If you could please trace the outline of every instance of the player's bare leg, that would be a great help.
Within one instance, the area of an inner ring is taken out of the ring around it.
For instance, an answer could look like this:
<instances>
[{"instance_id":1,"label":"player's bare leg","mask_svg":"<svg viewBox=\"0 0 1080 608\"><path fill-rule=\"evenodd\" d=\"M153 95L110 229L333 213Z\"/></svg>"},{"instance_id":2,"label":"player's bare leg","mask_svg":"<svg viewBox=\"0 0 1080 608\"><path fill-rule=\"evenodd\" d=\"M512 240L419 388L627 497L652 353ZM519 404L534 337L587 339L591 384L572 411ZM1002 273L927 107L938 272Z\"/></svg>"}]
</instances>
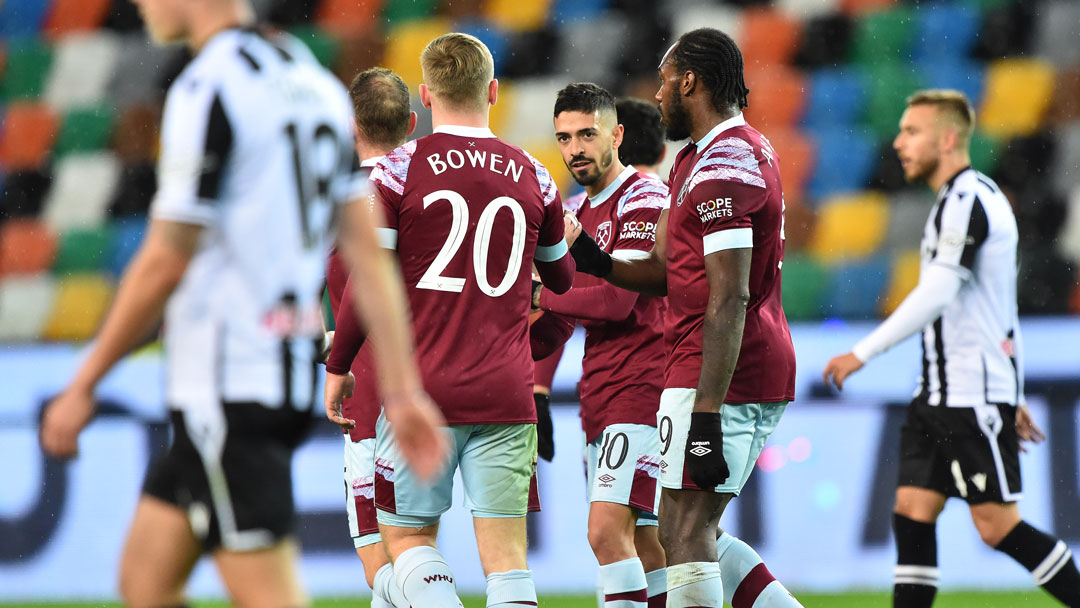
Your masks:
<instances>
[{"instance_id":1,"label":"player's bare leg","mask_svg":"<svg viewBox=\"0 0 1080 608\"><path fill-rule=\"evenodd\" d=\"M175 505L144 495L139 500L123 552L120 571L120 592L125 604L133 608L155 608L184 605L183 594L185 584L200 554L199 546L185 513Z\"/></svg>"},{"instance_id":2,"label":"player's bare leg","mask_svg":"<svg viewBox=\"0 0 1080 608\"><path fill-rule=\"evenodd\" d=\"M301 586L295 567L299 551L293 539L283 539L271 547L252 551L235 551L220 549L213 553L213 558L234 605L244 608L294 608L308 606L309 601Z\"/></svg>"},{"instance_id":3,"label":"player's bare leg","mask_svg":"<svg viewBox=\"0 0 1080 608\"><path fill-rule=\"evenodd\" d=\"M666 556L659 539L658 526L650 525L636 526L634 537L635 549L645 572L648 604L649 608L664 608L666 604Z\"/></svg>"},{"instance_id":4,"label":"player's bare leg","mask_svg":"<svg viewBox=\"0 0 1080 608\"><path fill-rule=\"evenodd\" d=\"M668 605L673 608L698 607L722 608L723 603L723 591L720 570L717 562L716 533L720 518L734 494L679 489L663 488L660 502L659 523L659 539L667 555Z\"/></svg>"},{"instance_id":5,"label":"player's bare leg","mask_svg":"<svg viewBox=\"0 0 1080 608\"><path fill-rule=\"evenodd\" d=\"M644 567L637 555L634 540L637 511L625 505L611 502L594 501L590 503L588 526L588 539L600 566L599 576L604 608L628 608L647 601L647 584Z\"/></svg>"},{"instance_id":6,"label":"player's bare leg","mask_svg":"<svg viewBox=\"0 0 1080 608\"><path fill-rule=\"evenodd\" d=\"M901 486L897 489L893 520L895 541L897 548L897 564L894 576L893 603L896 607L926 608L932 605L937 590L938 576L936 534L936 521L944 507L946 499L945 495L929 489L911 486Z\"/></svg>"},{"instance_id":7,"label":"player's bare leg","mask_svg":"<svg viewBox=\"0 0 1080 608\"><path fill-rule=\"evenodd\" d=\"M1064 542L1037 529L1021 519L1016 503L989 503L969 505L973 521L983 541L993 548L1010 556L1031 572L1037 584L1065 605L1070 606L1080 605L1080 574L1070 551Z\"/></svg>"},{"instance_id":8,"label":"player's bare leg","mask_svg":"<svg viewBox=\"0 0 1080 608\"><path fill-rule=\"evenodd\" d=\"M449 566L436 547L438 524L421 527L405 527L380 524L380 530L386 550L393 564L394 583L411 606L437 608L458 608L462 605L457 595L454 578Z\"/></svg>"},{"instance_id":9,"label":"player's bare leg","mask_svg":"<svg viewBox=\"0 0 1080 608\"><path fill-rule=\"evenodd\" d=\"M479 556L487 582L487 608L507 608L537 601L531 573L527 568L526 556L527 546L526 517L474 517L474 527Z\"/></svg>"}]
</instances>

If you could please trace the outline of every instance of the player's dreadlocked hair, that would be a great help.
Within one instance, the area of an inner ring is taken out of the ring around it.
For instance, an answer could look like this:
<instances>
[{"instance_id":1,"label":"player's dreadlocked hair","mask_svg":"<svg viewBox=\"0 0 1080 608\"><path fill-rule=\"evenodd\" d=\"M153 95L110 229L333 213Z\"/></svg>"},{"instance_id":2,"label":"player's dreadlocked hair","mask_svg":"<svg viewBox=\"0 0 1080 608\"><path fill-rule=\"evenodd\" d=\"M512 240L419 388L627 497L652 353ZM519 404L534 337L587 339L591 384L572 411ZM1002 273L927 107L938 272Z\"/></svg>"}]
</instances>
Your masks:
<instances>
[{"instance_id":1,"label":"player's dreadlocked hair","mask_svg":"<svg viewBox=\"0 0 1080 608\"><path fill-rule=\"evenodd\" d=\"M623 98L616 102L617 120L625 129L623 139L618 151L620 160L625 165L651 166L659 163L665 149L664 139L665 133L660 112L654 104L641 99L631 98Z\"/></svg>"},{"instance_id":2,"label":"player's dreadlocked hair","mask_svg":"<svg viewBox=\"0 0 1080 608\"><path fill-rule=\"evenodd\" d=\"M686 33L681 36L673 53L674 65L679 73L693 72L711 92L713 107L718 110L725 110L733 105L739 110L748 106L747 98L749 91L745 86L743 74L743 59L739 48L730 36L716 29L710 28L700 28Z\"/></svg>"},{"instance_id":3,"label":"player's dreadlocked hair","mask_svg":"<svg viewBox=\"0 0 1080 608\"><path fill-rule=\"evenodd\" d=\"M591 113L599 111L609 112L613 117L616 113L615 100L612 94L602 87L592 83L573 83L566 86L558 92L554 108L554 117L565 111Z\"/></svg>"}]
</instances>

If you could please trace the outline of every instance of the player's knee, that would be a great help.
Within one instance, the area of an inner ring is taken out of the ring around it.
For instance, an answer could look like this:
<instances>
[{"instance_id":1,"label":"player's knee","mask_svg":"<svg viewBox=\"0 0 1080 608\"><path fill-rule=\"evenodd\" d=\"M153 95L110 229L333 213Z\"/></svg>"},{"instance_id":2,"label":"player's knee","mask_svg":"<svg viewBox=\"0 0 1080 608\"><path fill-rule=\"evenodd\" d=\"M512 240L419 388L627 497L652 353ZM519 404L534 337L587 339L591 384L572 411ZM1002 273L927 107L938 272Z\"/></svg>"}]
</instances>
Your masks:
<instances>
[{"instance_id":1,"label":"player's knee","mask_svg":"<svg viewBox=\"0 0 1080 608\"><path fill-rule=\"evenodd\" d=\"M666 555L664 550L659 541L656 528L652 526L650 532L644 533L640 527L635 536L635 548L644 568L647 572L666 567Z\"/></svg>"},{"instance_id":2,"label":"player's knee","mask_svg":"<svg viewBox=\"0 0 1080 608\"><path fill-rule=\"evenodd\" d=\"M972 508L972 516L973 522L983 542L992 548L996 547L1015 526L1019 521L1019 517L1013 518L1007 513L993 511L987 512Z\"/></svg>"},{"instance_id":3,"label":"player's knee","mask_svg":"<svg viewBox=\"0 0 1080 608\"><path fill-rule=\"evenodd\" d=\"M598 522L594 520L590 522L590 526L587 534L589 542L597 559L603 564L630 558L635 555L635 550L633 540L623 529L615 525L610 525L606 522Z\"/></svg>"}]
</instances>

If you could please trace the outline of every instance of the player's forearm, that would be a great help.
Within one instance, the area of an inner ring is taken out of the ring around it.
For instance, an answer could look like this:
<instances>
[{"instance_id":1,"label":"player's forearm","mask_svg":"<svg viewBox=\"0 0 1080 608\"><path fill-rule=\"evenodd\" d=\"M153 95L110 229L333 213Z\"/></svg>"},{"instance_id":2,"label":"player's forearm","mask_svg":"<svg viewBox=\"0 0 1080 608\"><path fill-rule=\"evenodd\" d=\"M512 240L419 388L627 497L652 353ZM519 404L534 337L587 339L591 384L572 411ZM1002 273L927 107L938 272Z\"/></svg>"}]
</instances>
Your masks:
<instances>
[{"instance_id":1,"label":"player's forearm","mask_svg":"<svg viewBox=\"0 0 1080 608\"><path fill-rule=\"evenodd\" d=\"M667 296L666 265L665 261L655 256L655 254L651 254L647 257L628 259L612 258L612 270L604 279L616 286L624 289L647 294L661 296Z\"/></svg>"},{"instance_id":2,"label":"player's forearm","mask_svg":"<svg viewBox=\"0 0 1080 608\"><path fill-rule=\"evenodd\" d=\"M707 412L718 412L724 402L741 349L748 295L743 292L710 296L703 323L702 352L702 365L695 400L694 411Z\"/></svg>"},{"instance_id":3,"label":"player's forearm","mask_svg":"<svg viewBox=\"0 0 1080 608\"><path fill-rule=\"evenodd\" d=\"M155 242L151 233L130 264L121 280L114 300L87 357L79 368L72 385L88 391L92 390L116 363L140 344L159 325L168 299L182 278L189 259Z\"/></svg>"},{"instance_id":4,"label":"player's forearm","mask_svg":"<svg viewBox=\"0 0 1080 608\"><path fill-rule=\"evenodd\" d=\"M607 284L597 286L572 289L563 294L554 294L547 290L541 291L539 302L542 309L583 320L600 321L623 321L629 316L638 298L636 293Z\"/></svg>"},{"instance_id":5,"label":"player's forearm","mask_svg":"<svg viewBox=\"0 0 1080 608\"><path fill-rule=\"evenodd\" d=\"M561 294L570 290L573 284L576 271L575 265L569 253L563 255L558 259L550 262L542 261L534 261L536 269L545 288L556 293Z\"/></svg>"},{"instance_id":6,"label":"player's forearm","mask_svg":"<svg viewBox=\"0 0 1080 608\"><path fill-rule=\"evenodd\" d=\"M858 359L864 363L893 347L897 343L920 331L939 317L960 290L962 280L954 270L930 264L916 287L887 319L871 333L853 347L852 352Z\"/></svg>"},{"instance_id":7,"label":"player's forearm","mask_svg":"<svg viewBox=\"0 0 1080 608\"><path fill-rule=\"evenodd\" d=\"M574 320L558 314L547 312L530 325L530 344L532 357L535 362L545 358L560 349L571 336L573 332L575 324Z\"/></svg>"}]
</instances>

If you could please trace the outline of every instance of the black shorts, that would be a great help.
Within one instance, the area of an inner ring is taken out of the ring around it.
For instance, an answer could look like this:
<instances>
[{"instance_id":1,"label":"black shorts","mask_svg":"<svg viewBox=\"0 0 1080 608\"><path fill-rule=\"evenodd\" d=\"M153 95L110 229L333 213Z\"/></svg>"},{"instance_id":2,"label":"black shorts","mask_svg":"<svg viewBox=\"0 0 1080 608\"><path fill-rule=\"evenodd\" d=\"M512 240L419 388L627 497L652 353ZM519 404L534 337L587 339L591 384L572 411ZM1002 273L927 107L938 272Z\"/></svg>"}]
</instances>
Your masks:
<instances>
[{"instance_id":1,"label":"black shorts","mask_svg":"<svg viewBox=\"0 0 1080 608\"><path fill-rule=\"evenodd\" d=\"M1015 426L1016 407L1008 404L990 404L974 407L947 407L929 406L920 398L910 404L905 423L901 430L899 474L898 485L925 488L953 497L961 498L970 504L1015 502L1021 498L1021 479L1019 461L1019 442Z\"/></svg>"},{"instance_id":2,"label":"black shorts","mask_svg":"<svg viewBox=\"0 0 1080 608\"><path fill-rule=\"evenodd\" d=\"M206 553L221 548L238 551L254 550L269 547L294 532L295 521L291 476L292 454L307 432L312 420L311 414L287 408L273 409L252 403L230 403L223 406L225 414L224 426L212 422L196 423L182 411L171 410L170 415L174 433L172 444L164 456L150 466L143 487L143 493L176 505L187 513L193 531Z\"/></svg>"}]
</instances>

